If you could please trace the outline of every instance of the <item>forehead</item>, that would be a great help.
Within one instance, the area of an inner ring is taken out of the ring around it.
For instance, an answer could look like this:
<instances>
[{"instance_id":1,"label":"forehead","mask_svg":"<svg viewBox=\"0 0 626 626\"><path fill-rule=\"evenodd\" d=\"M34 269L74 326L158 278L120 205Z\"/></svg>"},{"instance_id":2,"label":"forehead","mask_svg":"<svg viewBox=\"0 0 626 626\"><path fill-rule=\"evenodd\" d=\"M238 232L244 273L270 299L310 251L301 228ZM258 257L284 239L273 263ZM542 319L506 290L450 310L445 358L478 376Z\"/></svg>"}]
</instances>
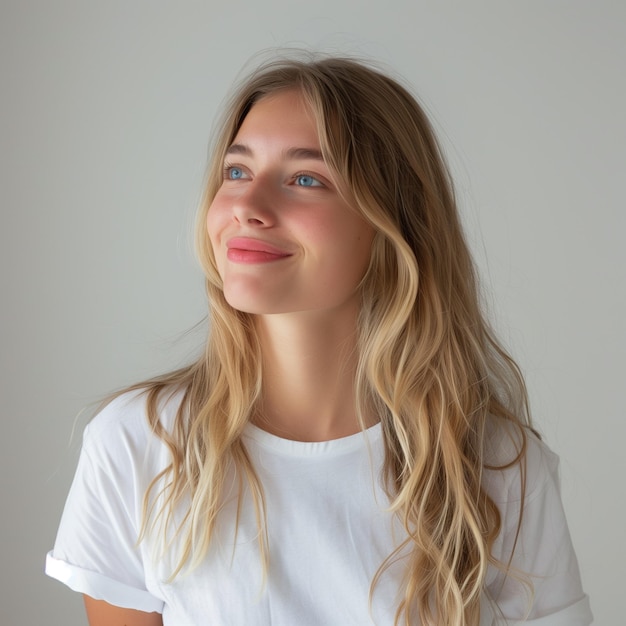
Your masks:
<instances>
[{"instance_id":1,"label":"forehead","mask_svg":"<svg viewBox=\"0 0 626 626\"><path fill-rule=\"evenodd\" d=\"M243 141L270 141L295 142L293 147L314 147L319 149L319 140L316 120L311 108L300 91L293 89L265 95L254 103L245 117L235 136L233 143L237 144Z\"/></svg>"}]
</instances>

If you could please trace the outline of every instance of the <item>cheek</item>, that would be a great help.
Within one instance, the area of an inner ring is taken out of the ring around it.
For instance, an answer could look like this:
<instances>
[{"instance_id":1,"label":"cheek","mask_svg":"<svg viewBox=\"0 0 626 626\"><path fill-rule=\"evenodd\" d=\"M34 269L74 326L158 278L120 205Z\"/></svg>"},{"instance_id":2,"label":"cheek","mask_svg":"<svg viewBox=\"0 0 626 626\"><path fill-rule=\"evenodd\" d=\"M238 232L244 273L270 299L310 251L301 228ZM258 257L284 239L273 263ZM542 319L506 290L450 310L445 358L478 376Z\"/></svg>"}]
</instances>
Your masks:
<instances>
[{"instance_id":1,"label":"cheek","mask_svg":"<svg viewBox=\"0 0 626 626\"><path fill-rule=\"evenodd\" d=\"M206 226L207 232L212 242L213 242L217 228L217 215L214 209L213 204L209 208L206 218Z\"/></svg>"},{"instance_id":2,"label":"cheek","mask_svg":"<svg viewBox=\"0 0 626 626\"><path fill-rule=\"evenodd\" d=\"M354 235L352 253L352 261L354 269L361 280L366 272L371 260L373 242L375 233L374 229L368 224L364 222L360 222L354 225Z\"/></svg>"},{"instance_id":3,"label":"cheek","mask_svg":"<svg viewBox=\"0 0 626 626\"><path fill-rule=\"evenodd\" d=\"M340 282L346 282L351 285L360 281L369 267L374 234L373 230L361 223L356 223L352 221L344 228L332 229L319 233L320 238L316 240L324 243L320 246L323 250L324 262L329 272Z\"/></svg>"},{"instance_id":4,"label":"cheek","mask_svg":"<svg viewBox=\"0 0 626 626\"><path fill-rule=\"evenodd\" d=\"M210 254L212 252L213 262L220 276L223 276L223 261L220 254L220 236L224 226L224 220L218 207L212 204L209 209L206 218L205 224L210 246Z\"/></svg>"},{"instance_id":5,"label":"cheek","mask_svg":"<svg viewBox=\"0 0 626 626\"><path fill-rule=\"evenodd\" d=\"M368 261L374 236L374 229L368 224L360 219L353 219L351 215L350 218L342 220L340 224L335 225L327 234L329 240L332 240L339 254L345 255L351 258L354 264L358 265Z\"/></svg>"},{"instance_id":6,"label":"cheek","mask_svg":"<svg viewBox=\"0 0 626 626\"><path fill-rule=\"evenodd\" d=\"M206 230L214 250L217 253L221 235L225 226L225 218L224 211L221 211L218 203L214 202L209 208L206 218Z\"/></svg>"}]
</instances>

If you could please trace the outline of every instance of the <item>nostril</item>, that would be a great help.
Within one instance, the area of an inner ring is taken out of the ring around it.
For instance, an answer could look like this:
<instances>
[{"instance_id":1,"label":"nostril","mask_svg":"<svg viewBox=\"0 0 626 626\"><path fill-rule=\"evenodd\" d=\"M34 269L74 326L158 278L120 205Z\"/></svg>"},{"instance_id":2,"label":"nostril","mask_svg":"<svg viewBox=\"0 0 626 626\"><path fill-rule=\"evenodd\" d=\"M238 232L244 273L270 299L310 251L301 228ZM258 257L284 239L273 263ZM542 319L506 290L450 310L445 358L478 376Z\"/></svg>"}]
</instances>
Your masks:
<instances>
[{"instance_id":1,"label":"nostril","mask_svg":"<svg viewBox=\"0 0 626 626\"><path fill-rule=\"evenodd\" d=\"M262 221L256 218L248 218L248 223L253 224L262 224Z\"/></svg>"}]
</instances>

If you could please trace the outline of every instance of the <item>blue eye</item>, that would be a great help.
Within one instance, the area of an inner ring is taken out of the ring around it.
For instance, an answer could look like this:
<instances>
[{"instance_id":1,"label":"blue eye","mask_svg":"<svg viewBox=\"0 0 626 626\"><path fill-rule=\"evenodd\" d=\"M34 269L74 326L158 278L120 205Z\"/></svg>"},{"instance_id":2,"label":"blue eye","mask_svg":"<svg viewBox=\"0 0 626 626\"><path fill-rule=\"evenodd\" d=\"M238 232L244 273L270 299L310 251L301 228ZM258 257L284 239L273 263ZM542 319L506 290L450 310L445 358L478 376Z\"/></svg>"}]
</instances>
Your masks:
<instances>
[{"instance_id":1,"label":"blue eye","mask_svg":"<svg viewBox=\"0 0 626 626\"><path fill-rule=\"evenodd\" d=\"M232 180L237 180L243 178L243 172L240 168L236 167L230 167L228 168L227 169L227 177Z\"/></svg>"},{"instance_id":2,"label":"blue eye","mask_svg":"<svg viewBox=\"0 0 626 626\"><path fill-rule=\"evenodd\" d=\"M322 183L312 176L304 174L297 176L295 180L296 184L300 186L311 187L318 186L322 186Z\"/></svg>"}]
</instances>

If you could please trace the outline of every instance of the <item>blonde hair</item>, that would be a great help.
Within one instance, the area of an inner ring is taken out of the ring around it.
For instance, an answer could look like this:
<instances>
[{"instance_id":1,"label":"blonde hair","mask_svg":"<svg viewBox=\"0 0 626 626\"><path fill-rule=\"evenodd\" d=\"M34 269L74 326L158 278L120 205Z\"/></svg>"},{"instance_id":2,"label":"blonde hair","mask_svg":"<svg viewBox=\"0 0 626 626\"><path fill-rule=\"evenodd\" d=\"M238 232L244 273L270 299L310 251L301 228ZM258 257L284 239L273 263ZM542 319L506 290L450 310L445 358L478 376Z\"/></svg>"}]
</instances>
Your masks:
<instances>
[{"instance_id":1,"label":"blonde hair","mask_svg":"<svg viewBox=\"0 0 626 626\"><path fill-rule=\"evenodd\" d=\"M376 230L369 267L361 286L357 398L360 415L373 406L381 420L386 449L385 476L393 510L408 533L405 543L381 565L371 587L401 551L411 553L406 565L404 597L397 609L395 623L447 624L477 625L487 566L492 563L507 571L507 563L498 563L490 553L501 526L500 511L482 487L482 471L489 464L485 454L485 433L490 421L511 424L521 432L519 452L505 467L518 463L524 468L525 427L529 425L525 387L517 366L494 337L482 313L475 269L462 231L450 177L428 119L414 98L396 81L364 63L341 58L274 61L257 70L239 88L228 105L215 146L197 226L197 250L206 278L209 305L209 336L203 357L188 367L133 387L146 389L149 422L171 451L171 463L153 482L146 496L142 537L158 528L173 528L183 547L173 576L199 563L208 550L219 516L226 477L234 470L239 479L239 505L246 483L255 503L262 557L267 566L263 489L242 443L241 434L258 406L262 388L260 348L250 316L232 308L225 300L206 228L207 212L222 181L223 157L247 113L259 99L282 90L299 90L316 119L323 157L341 184L342 193ZM158 406L164 394L180 389L185 393L171 433L160 424ZM173 511L187 501L186 515L178 525L174 520Z\"/></svg>"}]
</instances>

